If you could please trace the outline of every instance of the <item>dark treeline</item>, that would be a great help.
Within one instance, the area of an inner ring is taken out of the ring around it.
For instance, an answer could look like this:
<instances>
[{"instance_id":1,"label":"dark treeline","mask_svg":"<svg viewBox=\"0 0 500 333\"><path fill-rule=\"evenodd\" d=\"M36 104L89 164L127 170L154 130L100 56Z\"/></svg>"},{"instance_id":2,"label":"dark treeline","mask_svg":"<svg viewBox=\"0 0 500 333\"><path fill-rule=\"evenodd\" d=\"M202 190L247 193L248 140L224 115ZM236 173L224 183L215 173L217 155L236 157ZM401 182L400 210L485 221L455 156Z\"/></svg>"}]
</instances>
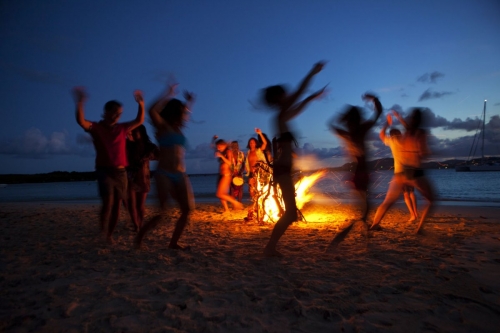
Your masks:
<instances>
[{"instance_id":1,"label":"dark treeline","mask_svg":"<svg viewBox=\"0 0 500 333\"><path fill-rule=\"evenodd\" d=\"M40 174L0 174L0 184L38 183L51 182L93 181L97 179L95 172L75 172L55 171L55 172ZM428 169L453 169L457 164L464 163L464 160L454 160L456 159L439 162L431 162L423 163L423 168ZM370 170L391 170L393 167L393 158L384 158L380 159L374 160L368 162L368 166ZM349 171L354 169L354 163L350 162L339 167L329 168L327 170L336 171ZM189 177L196 177L209 176L213 174L194 174ZM488 158L489 161L500 163L500 158ZM475 163L475 161L473 160L469 162ZM480 161L478 158L476 162Z\"/></svg>"}]
</instances>

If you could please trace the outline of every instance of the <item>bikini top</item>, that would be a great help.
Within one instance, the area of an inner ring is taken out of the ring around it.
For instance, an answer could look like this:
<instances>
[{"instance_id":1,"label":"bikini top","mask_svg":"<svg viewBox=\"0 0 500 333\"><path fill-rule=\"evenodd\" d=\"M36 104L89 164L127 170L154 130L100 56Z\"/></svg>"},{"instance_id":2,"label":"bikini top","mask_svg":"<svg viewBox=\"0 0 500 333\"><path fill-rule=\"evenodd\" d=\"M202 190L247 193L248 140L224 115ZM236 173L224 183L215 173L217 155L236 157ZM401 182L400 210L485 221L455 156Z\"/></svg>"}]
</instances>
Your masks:
<instances>
[{"instance_id":1,"label":"bikini top","mask_svg":"<svg viewBox=\"0 0 500 333\"><path fill-rule=\"evenodd\" d=\"M187 143L187 140L185 136L181 133L170 132L162 135L158 137L158 143L160 147L172 147L178 145L184 147L186 147Z\"/></svg>"}]
</instances>

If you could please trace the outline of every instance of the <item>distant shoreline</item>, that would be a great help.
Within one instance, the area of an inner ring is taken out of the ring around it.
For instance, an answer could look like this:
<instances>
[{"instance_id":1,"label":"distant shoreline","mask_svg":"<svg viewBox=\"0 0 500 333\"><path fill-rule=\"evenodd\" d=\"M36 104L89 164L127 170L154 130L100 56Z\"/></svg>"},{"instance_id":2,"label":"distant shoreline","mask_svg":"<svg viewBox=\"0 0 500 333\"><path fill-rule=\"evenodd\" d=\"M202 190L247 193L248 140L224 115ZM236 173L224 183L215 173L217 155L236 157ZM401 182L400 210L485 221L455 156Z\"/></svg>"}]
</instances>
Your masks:
<instances>
[{"instance_id":1,"label":"distant shoreline","mask_svg":"<svg viewBox=\"0 0 500 333\"><path fill-rule=\"evenodd\" d=\"M97 178L94 171L82 172L55 171L50 173L30 174L0 174L0 184L11 184L34 183L61 182L88 181L95 181ZM423 169L454 169L456 164L460 164L466 161L453 159L440 162L428 162L423 164ZM368 162L368 166L370 170L391 170L393 167L393 158L382 158L374 160ZM351 162L338 167L325 168L326 170L333 171L350 171L354 169L355 163ZM209 173L205 174L189 174L190 177L198 177L211 176L218 173ZM500 158L494 157L488 159L492 161L500 162Z\"/></svg>"}]
</instances>

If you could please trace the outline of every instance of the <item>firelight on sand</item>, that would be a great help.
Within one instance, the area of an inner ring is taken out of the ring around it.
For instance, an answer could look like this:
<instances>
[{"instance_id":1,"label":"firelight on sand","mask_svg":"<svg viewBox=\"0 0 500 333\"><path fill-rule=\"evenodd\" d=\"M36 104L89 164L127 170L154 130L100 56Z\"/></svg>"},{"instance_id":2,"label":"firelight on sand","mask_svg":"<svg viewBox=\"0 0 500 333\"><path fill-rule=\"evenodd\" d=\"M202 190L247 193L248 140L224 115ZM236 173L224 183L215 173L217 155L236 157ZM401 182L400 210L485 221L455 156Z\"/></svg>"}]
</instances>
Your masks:
<instances>
[{"instance_id":1,"label":"firelight on sand","mask_svg":"<svg viewBox=\"0 0 500 333\"><path fill-rule=\"evenodd\" d=\"M258 214L259 222L276 223L284 211L284 204L280 188L278 186L274 187L269 182L265 183L258 181L257 184L257 193L261 194L257 198ZM312 199L312 195L309 190L319 179L325 175L326 171L319 171L307 176L305 176L299 179L295 184L295 191L297 208L300 210L308 202Z\"/></svg>"}]
</instances>

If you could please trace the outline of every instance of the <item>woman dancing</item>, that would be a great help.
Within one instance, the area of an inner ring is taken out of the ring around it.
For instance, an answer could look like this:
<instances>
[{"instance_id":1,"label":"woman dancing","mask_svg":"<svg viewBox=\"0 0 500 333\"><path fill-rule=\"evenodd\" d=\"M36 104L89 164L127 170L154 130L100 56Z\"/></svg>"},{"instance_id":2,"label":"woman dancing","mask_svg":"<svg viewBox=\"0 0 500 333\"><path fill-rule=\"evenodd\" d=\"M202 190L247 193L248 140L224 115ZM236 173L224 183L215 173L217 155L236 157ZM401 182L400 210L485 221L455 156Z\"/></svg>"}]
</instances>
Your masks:
<instances>
[{"instance_id":1,"label":"woman dancing","mask_svg":"<svg viewBox=\"0 0 500 333\"><path fill-rule=\"evenodd\" d=\"M155 128L159 147L158 165L155 174L156 184L161 212L145 223L139 232L135 240L136 248L140 248L143 238L148 231L154 228L162 221L167 211L167 206L169 195L178 202L182 214L177 221L168 249L184 249L177 243L188 221L188 216L194 205L192 190L189 180L185 172L185 165L184 158L186 143L186 138L182 131L189 118L190 108L194 100L193 93L184 92L186 103L174 98L176 85L171 85L168 89L153 105L149 111L150 117Z\"/></svg>"},{"instance_id":2,"label":"woman dancing","mask_svg":"<svg viewBox=\"0 0 500 333\"><path fill-rule=\"evenodd\" d=\"M278 143L279 147L274 159L273 170L273 177L275 184L280 186L285 207L285 211L275 225L270 238L264 250L264 255L269 257L274 256L282 256L282 254L276 250L276 245L290 224L297 220L298 214L295 199L295 188L293 183L291 174L292 164L293 144L295 140L288 126L288 122L302 112L305 107L313 100L318 98L324 94L326 86L320 90L312 94L300 102L296 102L304 92L313 77L322 70L324 66L324 62L318 62L305 77L298 88L294 93L288 94L284 87L280 85L271 86L263 89L263 99L268 106L277 110L277 114L275 119L278 133L279 133Z\"/></svg>"},{"instance_id":3,"label":"woman dancing","mask_svg":"<svg viewBox=\"0 0 500 333\"><path fill-rule=\"evenodd\" d=\"M215 141L215 147L216 149L215 156L219 158L219 180L218 180L216 196L219 198L224 209L224 213L228 213L229 210L227 202L230 202L234 208L238 209L242 209L243 205L239 202L232 196L229 193L230 187L232 180L232 171L231 173L232 166L233 154L231 149L229 149L227 142L221 139L217 140L218 136L214 136L212 141Z\"/></svg>"}]
</instances>

